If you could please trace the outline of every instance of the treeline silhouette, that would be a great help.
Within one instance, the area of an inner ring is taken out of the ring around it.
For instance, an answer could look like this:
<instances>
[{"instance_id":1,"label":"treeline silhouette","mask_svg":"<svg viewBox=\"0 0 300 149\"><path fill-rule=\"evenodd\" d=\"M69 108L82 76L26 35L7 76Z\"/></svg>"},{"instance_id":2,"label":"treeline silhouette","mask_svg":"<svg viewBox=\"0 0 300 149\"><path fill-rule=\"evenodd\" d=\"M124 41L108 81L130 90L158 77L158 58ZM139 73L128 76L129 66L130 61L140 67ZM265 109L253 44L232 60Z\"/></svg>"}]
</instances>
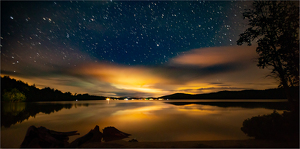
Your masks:
<instances>
[{"instance_id":1,"label":"treeline silhouette","mask_svg":"<svg viewBox=\"0 0 300 149\"><path fill-rule=\"evenodd\" d=\"M160 98L169 99L287 99L287 98L283 89L282 88L279 88L275 89L257 90L253 90L233 91L222 91L213 93L201 94L195 94L195 95L180 93L173 94L160 97ZM290 90L290 91L294 93L298 92L299 94L299 86L295 87L291 87Z\"/></svg>"},{"instance_id":2,"label":"treeline silhouette","mask_svg":"<svg viewBox=\"0 0 300 149\"><path fill-rule=\"evenodd\" d=\"M97 96L86 94L78 94L72 95L72 93L68 92L63 93L62 91L48 87L46 87L42 89L37 88L35 85L31 85L31 86L26 83L25 83L20 80L13 79L8 76L3 76L5 77L1 77L1 99L3 99L3 96L5 92L9 92L13 90L14 89L16 89L22 93L26 96L26 100L24 101L63 101L82 100L105 100L105 97L101 96Z\"/></svg>"}]
</instances>

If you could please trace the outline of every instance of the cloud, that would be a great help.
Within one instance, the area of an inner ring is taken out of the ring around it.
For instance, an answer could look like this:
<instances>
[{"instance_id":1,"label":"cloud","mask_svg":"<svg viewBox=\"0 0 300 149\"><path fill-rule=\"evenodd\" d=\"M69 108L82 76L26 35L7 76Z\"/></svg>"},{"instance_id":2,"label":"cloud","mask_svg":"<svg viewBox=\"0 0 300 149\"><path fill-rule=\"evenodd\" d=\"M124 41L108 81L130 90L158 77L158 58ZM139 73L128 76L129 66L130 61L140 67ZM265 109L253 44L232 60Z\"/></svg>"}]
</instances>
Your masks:
<instances>
[{"instance_id":1,"label":"cloud","mask_svg":"<svg viewBox=\"0 0 300 149\"><path fill-rule=\"evenodd\" d=\"M266 70L259 69L256 65L255 59L257 55L255 52L255 47L237 46L229 47L214 47L210 48L194 49L171 59L167 64L158 66L130 66L117 64L113 63L95 62L90 59L86 61L76 61L76 67L65 65L53 64L52 67L44 66L40 63L35 63L26 69L22 67L21 71L14 72L9 69L1 69L2 74L8 74L21 79L31 84L35 83L38 87L44 87L49 86L63 91L64 92L69 91L73 93L87 93L95 95L122 97L126 96L131 97L157 97L178 92L193 93L205 93L223 90L262 89L277 87L276 82L264 77L270 72Z\"/></svg>"},{"instance_id":2,"label":"cloud","mask_svg":"<svg viewBox=\"0 0 300 149\"><path fill-rule=\"evenodd\" d=\"M185 53L184 55L175 58L170 62L173 64L185 65L189 65L203 67L215 66L222 65L231 64L235 64L238 62L243 64L248 63L252 60L257 57L257 53L256 55L255 50L256 47L243 46L229 46L225 47L216 47L208 48L194 49Z\"/></svg>"},{"instance_id":3,"label":"cloud","mask_svg":"<svg viewBox=\"0 0 300 149\"><path fill-rule=\"evenodd\" d=\"M235 71L239 69L240 64L233 63L231 64L225 64L211 65L206 67L202 67L195 65L182 65L182 64L174 66L175 65L167 65L159 67L153 69L157 74L165 78L167 78L171 79L173 84L182 84L187 83L193 81L197 79L206 78L204 77L210 76L214 74L219 74L221 73Z\"/></svg>"}]
</instances>

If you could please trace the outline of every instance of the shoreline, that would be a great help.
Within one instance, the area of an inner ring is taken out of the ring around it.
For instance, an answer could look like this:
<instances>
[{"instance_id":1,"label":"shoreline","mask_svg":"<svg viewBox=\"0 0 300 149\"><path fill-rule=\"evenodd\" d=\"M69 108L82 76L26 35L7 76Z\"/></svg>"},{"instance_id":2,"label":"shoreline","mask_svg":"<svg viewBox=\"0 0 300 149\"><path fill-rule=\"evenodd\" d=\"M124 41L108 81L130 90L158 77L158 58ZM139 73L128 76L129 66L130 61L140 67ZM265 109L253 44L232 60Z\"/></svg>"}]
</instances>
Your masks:
<instances>
[{"instance_id":1,"label":"shoreline","mask_svg":"<svg viewBox=\"0 0 300 149\"><path fill-rule=\"evenodd\" d=\"M113 141L107 142L87 142L81 145L80 148L247 148L245 147L258 148L298 148L299 146L299 142L295 141L281 141L261 140L249 139L247 140L222 140L200 141L181 141L159 142L129 142L122 140Z\"/></svg>"}]
</instances>

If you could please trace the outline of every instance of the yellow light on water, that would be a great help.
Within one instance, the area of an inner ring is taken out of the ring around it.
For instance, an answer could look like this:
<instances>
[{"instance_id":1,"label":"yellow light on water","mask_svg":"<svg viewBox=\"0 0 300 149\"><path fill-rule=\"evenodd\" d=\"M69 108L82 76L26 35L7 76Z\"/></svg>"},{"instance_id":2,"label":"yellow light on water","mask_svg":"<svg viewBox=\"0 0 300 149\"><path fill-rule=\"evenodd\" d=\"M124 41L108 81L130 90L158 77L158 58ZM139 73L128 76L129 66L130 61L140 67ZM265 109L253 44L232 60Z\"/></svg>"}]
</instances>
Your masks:
<instances>
[{"instance_id":1,"label":"yellow light on water","mask_svg":"<svg viewBox=\"0 0 300 149\"><path fill-rule=\"evenodd\" d=\"M107 98L105 99L109 101L110 99L111 98Z\"/></svg>"}]
</instances>

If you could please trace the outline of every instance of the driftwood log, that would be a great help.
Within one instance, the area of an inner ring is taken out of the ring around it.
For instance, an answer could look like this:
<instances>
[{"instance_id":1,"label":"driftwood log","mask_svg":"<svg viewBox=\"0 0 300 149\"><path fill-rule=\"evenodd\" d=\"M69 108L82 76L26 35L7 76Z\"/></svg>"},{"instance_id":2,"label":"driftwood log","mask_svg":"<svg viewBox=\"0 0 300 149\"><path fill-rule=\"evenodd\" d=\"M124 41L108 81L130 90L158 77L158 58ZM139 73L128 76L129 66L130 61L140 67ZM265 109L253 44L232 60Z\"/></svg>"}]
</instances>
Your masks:
<instances>
[{"instance_id":1,"label":"driftwood log","mask_svg":"<svg viewBox=\"0 0 300 149\"><path fill-rule=\"evenodd\" d=\"M76 132L78 131L64 132L59 132L47 129L47 128L40 126L42 127L37 128L34 126L30 126L27 131L26 135L21 145L21 148L64 148L62 147L75 148L80 147L82 144L92 142L101 142L103 137L103 141L107 142L115 140L120 140L124 138L128 138L129 134L120 131L114 127L105 127L103 130L103 135L99 130L99 126L97 125L96 124L95 128L90 131L85 135L77 139L70 143L68 142L69 138L69 136L75 135L79 135L80 134Z\"/></svg>"},{"instance_id":2,"label":"driftwood log","mask_svg":"<svg viewBox=\"0 0 300 149\"><path fill-rule=\"evenodd\" d=\"M80 134L76 132L78 131L64 132L59 132L47 129L47 128L40 126L42 127L37 128L34 126L30 126L28 129L24 139L21 145L22 148L36 148L34 147L41 148L46 148L65 147L69 146L68 139L69 141L69 136L75 135L79 135Z\"/></svg>"},{"instance_id":3,"label":"driftwood log","mask_svg":"<svg viewBox=\"0 0 300 149\"><path fill-rule=\"evenodd\" d=\"M124 138L129 138L127 137L131 135L120 131L114 127L107 127L103 129L103 140L106 142L116 140L120 140Z\"/></svg>"},{"instance_id":4,"label":"driftwood log","mask_svg":"<svg viewBox=\"0 0 300 149\"><path fill-rule=\"evenodd\" d=\"M101 142L103 134L102 136L102 134L99 130L99 126L97 124L94 129L93 129L85 135L79 138L78 138L71 143L70 144L68 147L71 148L75 148L80 146L85 143L90 142Z\"/></svg>"},{"instance_id":5,"label":"driftwood log","mask_svg":"<svg viewBox=\"0 0 300 149\"><path fill-rule=\"evenodd\" d=\"M101 142L102 138L103 138L104 141L107 142L115 140L120 140L124 138L129 138L127 137L131 135L120 131L114 127L105 127L103 130L103 135L99 130L99 126L95 125L97 126L85 135L79 138L78 138L71 143L70 144L70 148L80 147L82 144L92 142Z\"/></svg>"}]
</instances>

